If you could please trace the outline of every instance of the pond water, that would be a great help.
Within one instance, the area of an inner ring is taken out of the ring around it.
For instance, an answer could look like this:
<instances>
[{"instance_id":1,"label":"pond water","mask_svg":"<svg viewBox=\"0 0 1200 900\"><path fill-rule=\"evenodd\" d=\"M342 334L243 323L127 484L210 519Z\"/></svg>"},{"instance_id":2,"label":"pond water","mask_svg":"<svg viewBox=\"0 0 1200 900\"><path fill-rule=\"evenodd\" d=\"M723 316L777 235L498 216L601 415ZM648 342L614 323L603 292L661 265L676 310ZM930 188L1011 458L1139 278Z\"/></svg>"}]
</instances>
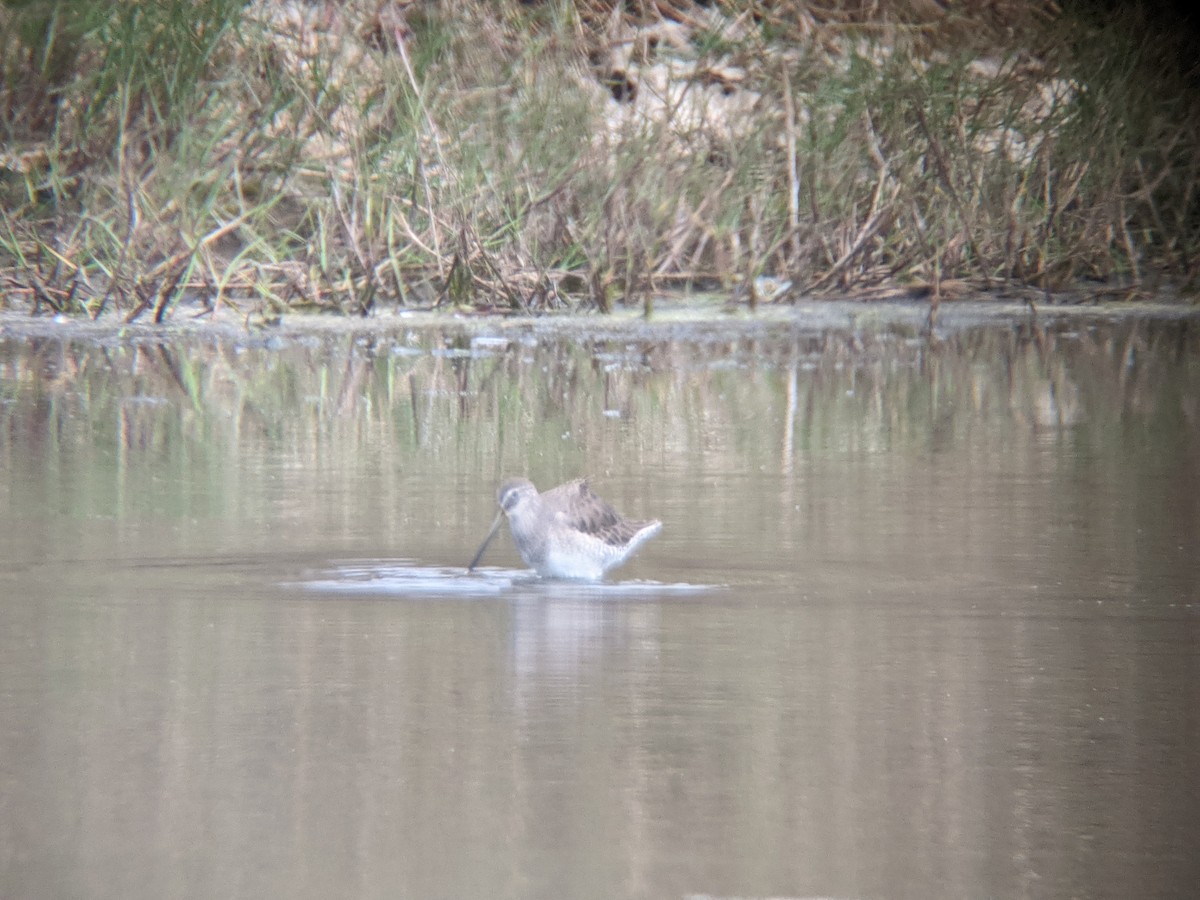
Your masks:
<instances>
[{"instance_id":1,"label":"pond water","mask_svg":"<svg viewBox=\"0 0 1200 900\"><path fill-rule=\"evenodd\" d=\"M1196 321L1076 319L956 328L933 344L904 328L842 331L671 329L654 338L559 338L530 325L340 334L240 336L196 330L99 334L0 332L0 896L97 898L256 897L718 898L1185 897L1200 883L1200 334ZM529 577L505 531L474 576L463 571L494 516L497 484L522 473L544 488L580 475L625 514L663 520L663 531L603 584L553 583Z\"/></svg>"}]
</instances>

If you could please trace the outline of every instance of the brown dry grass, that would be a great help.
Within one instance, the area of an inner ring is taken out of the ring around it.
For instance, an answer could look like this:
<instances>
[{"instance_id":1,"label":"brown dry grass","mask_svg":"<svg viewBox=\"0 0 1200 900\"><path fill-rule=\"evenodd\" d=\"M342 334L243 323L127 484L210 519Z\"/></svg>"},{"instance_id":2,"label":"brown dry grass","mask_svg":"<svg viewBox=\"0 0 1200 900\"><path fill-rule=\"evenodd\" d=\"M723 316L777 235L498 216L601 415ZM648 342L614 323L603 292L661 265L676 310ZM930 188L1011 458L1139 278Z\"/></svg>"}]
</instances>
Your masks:
<instances>
[{"instance_id":1,"label":"brown dry grass","mask_svg":"<svg viewBox=\"0 0 1200 900\"><path fill-rule=\"evenodd\" d=\"M827 293L918 292L934 299L979 289L1048 293L1091 285L1137 297L1166 288L1195 292L1200 246L1200 107L1179 63L1189 49L1138 17L1089 21L1044 3L867 5L655 2L423 3L320 5L173 1L140 18L116 3L48 17L16 4L0 10L0 38L9 64L0 104L7 141L0 162L0 260L7 306L164 319L182 298L212 309L226 303L261 321L299 308L364 313L381 303L531 312L651 304L655 292L674 286L715 288L756 303L760 275L792 282L782 299Z\"/></svg>"}]
</instances>

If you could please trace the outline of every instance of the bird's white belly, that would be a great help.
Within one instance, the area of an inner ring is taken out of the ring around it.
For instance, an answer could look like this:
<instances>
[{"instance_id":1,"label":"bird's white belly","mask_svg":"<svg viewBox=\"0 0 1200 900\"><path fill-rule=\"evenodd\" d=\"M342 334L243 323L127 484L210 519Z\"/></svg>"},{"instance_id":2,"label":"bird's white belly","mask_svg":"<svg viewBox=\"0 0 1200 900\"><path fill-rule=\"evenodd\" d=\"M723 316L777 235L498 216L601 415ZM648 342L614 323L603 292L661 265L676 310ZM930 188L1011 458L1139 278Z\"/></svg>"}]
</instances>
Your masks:
<instances>
[{"instance_id":1,"label":"bird's white belly","mask_svg":"<svg viewBox=\"0 0 1200 900\"><path fill-rule=\"evenodd\" d=\"M543 577L579 580L599 580L603 575L605 570L600 560L585 553L571 552L565 549L551 547L535 567Z\"/></svg>"}]
</instances>

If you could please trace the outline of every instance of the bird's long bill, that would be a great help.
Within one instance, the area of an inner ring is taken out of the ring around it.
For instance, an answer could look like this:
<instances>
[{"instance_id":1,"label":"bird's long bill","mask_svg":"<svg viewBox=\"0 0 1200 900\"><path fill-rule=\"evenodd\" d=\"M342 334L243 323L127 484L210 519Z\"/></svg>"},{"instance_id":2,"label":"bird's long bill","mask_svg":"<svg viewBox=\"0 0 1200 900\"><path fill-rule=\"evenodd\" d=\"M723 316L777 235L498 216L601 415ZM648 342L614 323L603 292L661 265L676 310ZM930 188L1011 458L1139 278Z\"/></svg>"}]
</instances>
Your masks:
<instances>
[{"instance_id":1,"label":"bird's long bill","mask_svg":"<svg viewBox=\"0 0 1200 900\"><path fill-rule=\"evenodd\" d=\"M504 517L503 511L499 511L489 530L487 535L473 558L466 569L468 573L472 572L483 556L488 546L498 530Z\"/></svg>"}]
</instances>

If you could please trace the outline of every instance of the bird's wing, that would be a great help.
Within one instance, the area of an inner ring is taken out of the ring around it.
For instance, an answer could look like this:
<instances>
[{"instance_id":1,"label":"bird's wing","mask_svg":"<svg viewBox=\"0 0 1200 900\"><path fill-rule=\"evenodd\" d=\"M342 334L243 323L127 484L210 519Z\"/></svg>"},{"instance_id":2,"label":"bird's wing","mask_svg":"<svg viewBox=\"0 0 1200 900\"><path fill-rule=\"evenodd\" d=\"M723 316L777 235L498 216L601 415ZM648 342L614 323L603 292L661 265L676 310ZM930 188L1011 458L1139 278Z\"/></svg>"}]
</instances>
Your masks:
<instances>
[{"instance_id":1,"label":"bird's wing","mask_svg":"<svg viewBox=\"0 0 1200 900\"><path fill-rule=\"evenodd\" d=\"M556 513L570 528L614 546L623 546L651 522L635 522L624 518L609 504L591 490L585 479L580 478L553 489L552 493L563 492L555 499L560 505Z\"/></svg>"}]
</instances>

